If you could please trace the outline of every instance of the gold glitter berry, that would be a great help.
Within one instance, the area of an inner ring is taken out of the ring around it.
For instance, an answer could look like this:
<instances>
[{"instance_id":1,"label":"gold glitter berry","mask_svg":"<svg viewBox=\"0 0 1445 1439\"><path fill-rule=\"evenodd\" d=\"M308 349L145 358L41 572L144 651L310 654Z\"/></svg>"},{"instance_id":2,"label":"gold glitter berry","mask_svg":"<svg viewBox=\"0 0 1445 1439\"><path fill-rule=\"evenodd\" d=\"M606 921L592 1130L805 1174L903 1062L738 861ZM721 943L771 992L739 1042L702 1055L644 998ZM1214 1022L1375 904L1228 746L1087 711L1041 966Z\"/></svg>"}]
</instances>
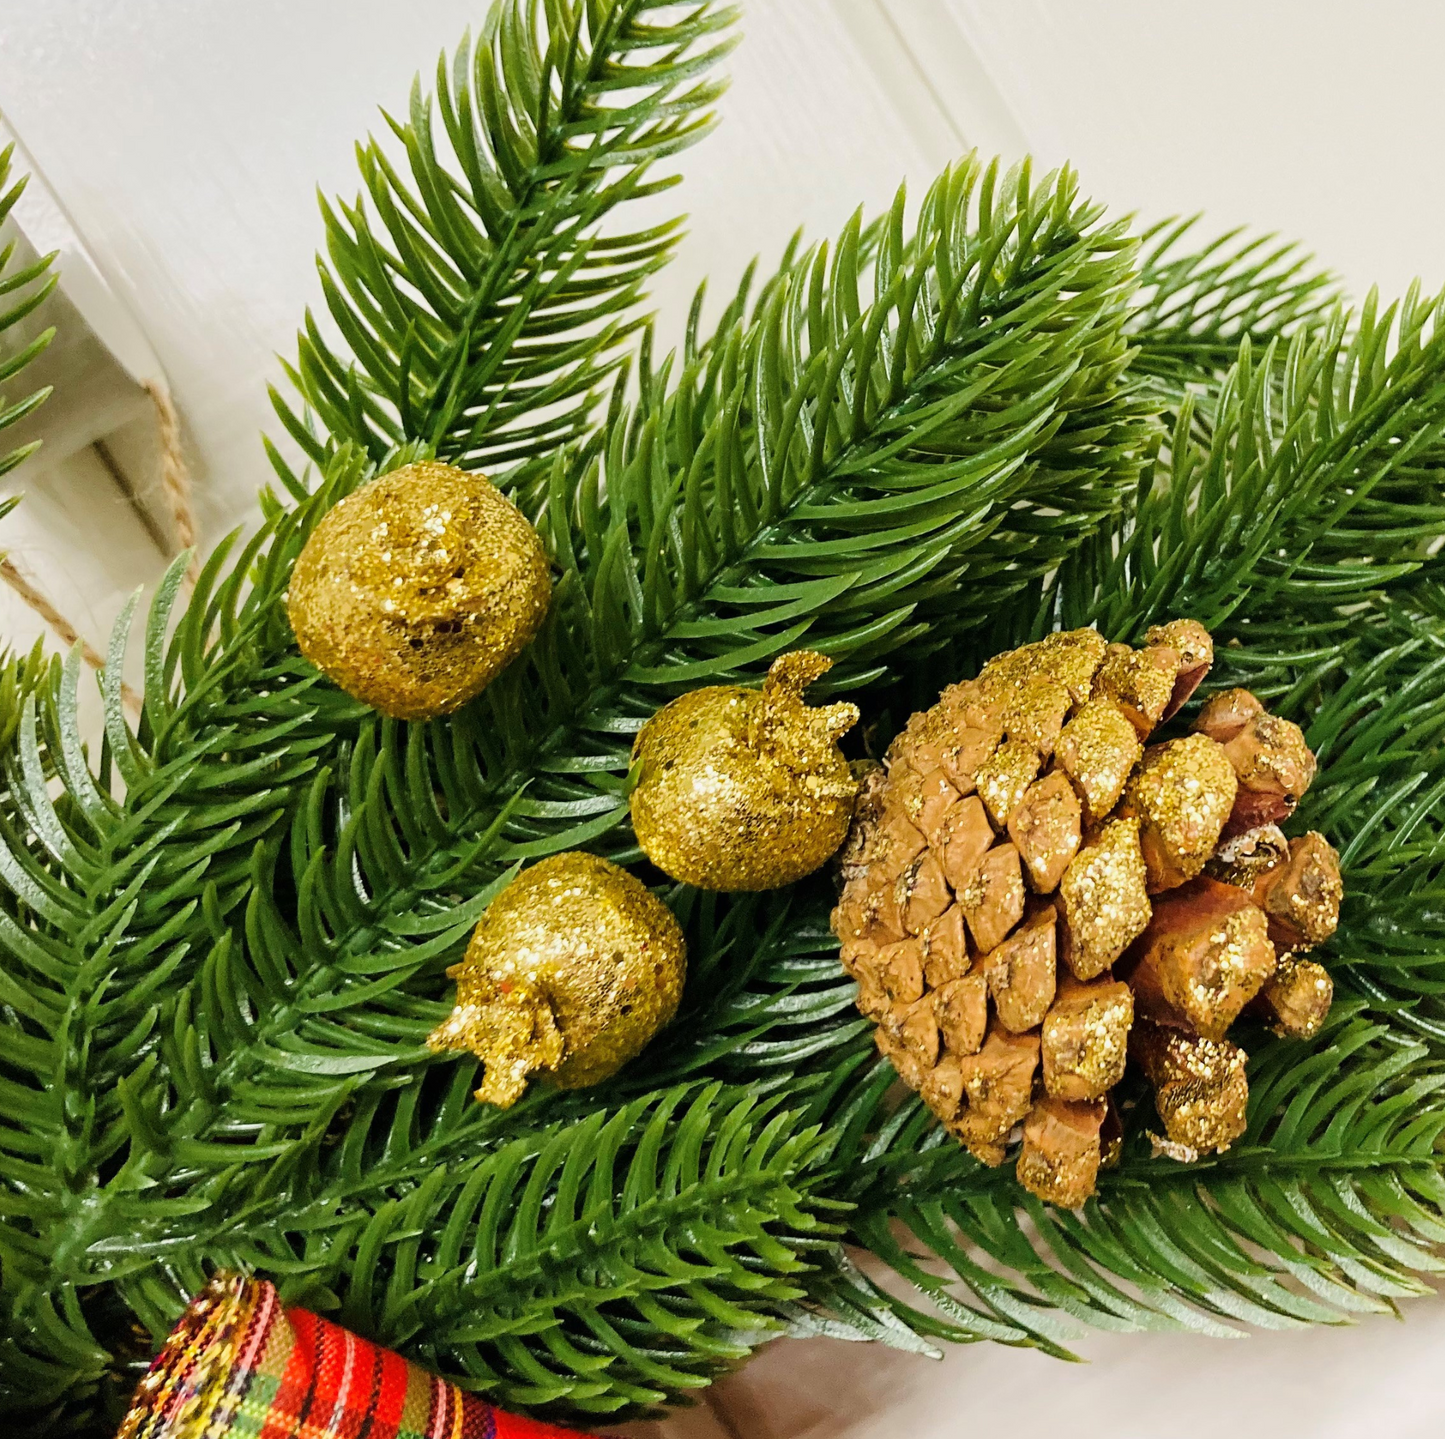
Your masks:
<instances>
[{"instance_id":1,"label":"gold glitter berry","mask_svg":"<svg viewBox=\"0 0 1445 1439\"><path fill-rule=\"evenodd\" d=\"M849 702L809 708L802 699L805 687L832 667L830 659L807 650L781 656L773 663L761 690L724 686L698 689L667 704L639 731L632 753L642 772L631 797L631 816L638 843L651 861L673 878L708 890L757 891L786 885L816 870L834 854L847 835L858 785L836 741L857 722L859 710Z\"/></svg>"},{"instance_id":2,"label":"gold glitter berry","mask_svg":"<svg viewBox=\"0 0 1445 1439\"><path fill-rule=\"evenodd\" d=\"M687 967L684 937L671 911L633 875L599 857L570 851L547 858L523 871L492 903L476 927L462 962L447 971L459 983L452 1015L427 1038L435 1050L470 1050L485 1062L485 1076L476 1098L506 1108L522 1096L533 1073L544 1072L558 1088L579 1088L599 1083L637 1055L675 1013Z\"/></svg>"},{"instance_id":3,"label":"gold glitter berry","mask_svg":"<svg viewBox=\"0 0 1445 1439\"><path fill-rule=\"evenodd\" d=\"M552 588L547 559L537 534L519 511L486 478L438 462L419 462L382 475L338 503L319 523L296 562L287 597L288 614L302 654L349 694L397 719L424 720L451 712L479 693L532 639L547 613Z\"/></svg>"}]
</instances>

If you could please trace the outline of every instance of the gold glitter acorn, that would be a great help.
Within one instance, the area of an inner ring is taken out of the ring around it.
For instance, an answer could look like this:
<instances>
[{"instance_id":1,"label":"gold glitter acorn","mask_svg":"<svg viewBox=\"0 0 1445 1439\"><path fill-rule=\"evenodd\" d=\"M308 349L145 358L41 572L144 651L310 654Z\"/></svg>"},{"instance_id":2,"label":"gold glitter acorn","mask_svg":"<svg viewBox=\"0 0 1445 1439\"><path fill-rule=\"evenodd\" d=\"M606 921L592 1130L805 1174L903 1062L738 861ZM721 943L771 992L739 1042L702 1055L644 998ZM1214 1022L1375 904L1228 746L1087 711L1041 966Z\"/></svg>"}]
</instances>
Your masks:
<instances>
[{"instance_id":1,"label":"gold glitter acorn","mask_svg":"<svg viewBox=\"0 0 1445 1439\"><path fill-rule=\"evenodd\" d=\"M1184 1160L1231 1144L1243 1131L1248 1088L1243 1054L1224 1034L1246 1008L1286 1034L1308 1038L1322 1026L1333 995L1326 970L1300 955L1333 933L1342 897L1338 858L1320 834L1288 839L1271 821L1290 813L1315 772L1298 728L1268 715L1254 695L1232 690L1204 705L1191 734L1145 748L1152 731L1187 702L1213 662L1213 641L1197 622L1180 620L1148 630L1143 650L1109 644L1091 629L1056 635L990 660L977 679L949 687L931 710L915 715L863 789L841 863L843 891L832 920L864 1014L876 1022L876 1045L959 1141L984 1163L1000 1164L1015 1153L1018 1182L1049 1203L1073 1207L1091 1196L1105 1150L1109 1091L1122 1080L1130 1054L1154 1084L1162 1152Z\"/></svg>"},{"instance_id":2,"label":"gold glitter acorn","mask_svg":"<svg viewBox=\"0 0 1445 1439\"><path fill-rule=\"evenodd\" d=\"M485 1075L476 1098L506 1108L521 1098L532 1074L543 1073L559 1088L579 1088L599 1083L637 1055L676 1012L686 972L684 936L670 910L631 874L601 858L577 851L549 857L525 870L494 900L476 927L462 962L447 971L459 983L453 1014L427 1038L434 1050L470 1050L485 1062Z\"/></svg>"},{"instance_id":3,"label":"gold glitter acorn","mask_svg":"<svg viewBox=\"0 0 1445 1439\"><path fill-rule=\"evenodd\" d=\"M536 532L516 508L485 478L439 462L419 462L382 475L337 504L320 522L297 560L287 599L289 617L302 653L345 691L393 718L422 721L453 711L480 692L532 639L547 612L552 587L547 560Z\"/></svg>"},{"instance_id":4,"label":"gold glitter acorn","mask_svg":"<svg viewBox=\"0 0 1445 1439\"><path fill-rule=\"evenodd\" d=\"M831 668L832 660L807 650L783 655L774 662L760 691L728 686L699 689L667 704L639 731L632 753L642 770L631 798L631 817L639 845L652 862L673 878L712 891L757 891L786 885L816 870L832 856L847 835L858 784L836 742L858 720L858 707L845 703L809 708L801 698L807 685Z\"/></svg>"}]
</instances>

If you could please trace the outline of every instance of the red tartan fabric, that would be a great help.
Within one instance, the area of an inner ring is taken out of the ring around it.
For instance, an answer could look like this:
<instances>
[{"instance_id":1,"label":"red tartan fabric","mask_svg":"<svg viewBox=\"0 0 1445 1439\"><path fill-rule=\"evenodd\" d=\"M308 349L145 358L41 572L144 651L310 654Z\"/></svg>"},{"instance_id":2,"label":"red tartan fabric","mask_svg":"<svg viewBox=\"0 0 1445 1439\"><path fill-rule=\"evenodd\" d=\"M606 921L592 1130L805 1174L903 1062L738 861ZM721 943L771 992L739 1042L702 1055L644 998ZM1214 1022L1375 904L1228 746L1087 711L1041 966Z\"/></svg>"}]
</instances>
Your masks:
<instances>
[{"instance_id":1,"label":"red tartan fabric","mask_svg":"<svg viewBox=\"0 0 1445 1439\"><path fill-rule=\"evenodd\" d=\"M580 1439L571 1432L507 1413L317 1315L301 1309L284 1310L274 1287L267 1281L221 1273L192 1301L141 1383L116 1439Z\"/></svg>"}]
</instances>

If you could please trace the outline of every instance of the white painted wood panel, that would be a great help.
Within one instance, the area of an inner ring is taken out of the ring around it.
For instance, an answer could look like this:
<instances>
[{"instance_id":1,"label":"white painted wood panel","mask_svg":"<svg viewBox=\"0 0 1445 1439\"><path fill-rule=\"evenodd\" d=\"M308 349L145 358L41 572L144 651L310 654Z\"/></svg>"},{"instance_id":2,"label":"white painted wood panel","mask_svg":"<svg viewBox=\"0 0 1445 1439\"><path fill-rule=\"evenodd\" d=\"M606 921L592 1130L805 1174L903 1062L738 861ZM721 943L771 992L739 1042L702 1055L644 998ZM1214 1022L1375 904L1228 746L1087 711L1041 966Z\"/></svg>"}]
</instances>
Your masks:
<instances>
[{"instance_id":1,"label":"white painted wood panel","mask_svg":"<svg viewBox=\"0 0 1445 1439\"><path fill-rule=\"evenodd\" d=\"M1445 190L1438 182L1444 115L1438 70L1445 47L1445 6L1426 0L1366 6L1349 0L1220 0L1193 5L1142 0L882 0L962 130L1015 156L1025 148L1049 166L1068 160L1080 170L1085 190L1118 210L1138 210L1151 217L1203 210L1218 229L1241 224L1302 239L1360 295L1377 282L1386 296L1398 296L1417 275L1434 288L1445 284ZM989 84L974 84L981 69Z\"/></svg>"},{"instance_id":2,"label":"white painted wood panel","mask_svg":"<svg viewBox=\"0 0 1445 1439\"><path fill-rule=\"evenodd\" d=\"M213 534L245 513L267 470L256 435L273 424L264 387L280 376L274 353L288 352L305 308L320 297L311 258L320 238L315 191L355 193L352 142L379 124L378 103L403 113L413 72L431 73L438 51L453 44L484 9L478 0L437 0L426 6L359 0L341 13L327 0L253 0L225 7L199 0L51 0L8 22L0 50L0 91L8 116L118 295L142 321L172 383L191 443L203 516ZM918 140L947 125L937 108L898 104L828 0L767 0L753 7L719 134L685 157L686 184L659 203L692 213L692 233L678 263L657 287L663 334L677 337L694 286L708 272L729 289L751 254L776 255L799 223L818 233L837 229L857 203L884 204L904 174L924 182L950 147Z\"/></svg>"}]
</instances>

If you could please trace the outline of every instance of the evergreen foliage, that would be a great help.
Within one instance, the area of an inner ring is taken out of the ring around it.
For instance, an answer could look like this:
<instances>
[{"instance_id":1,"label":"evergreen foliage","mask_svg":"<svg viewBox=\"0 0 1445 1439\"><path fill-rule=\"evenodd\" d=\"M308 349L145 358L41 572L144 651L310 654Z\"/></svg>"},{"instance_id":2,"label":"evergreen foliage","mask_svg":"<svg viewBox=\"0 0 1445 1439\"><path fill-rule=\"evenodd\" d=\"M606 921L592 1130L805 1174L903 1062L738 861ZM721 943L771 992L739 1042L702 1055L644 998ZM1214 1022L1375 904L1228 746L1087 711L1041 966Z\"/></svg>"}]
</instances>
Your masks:
<instances>
[{"instance_id":1,"label":"evergreen foliage","mask_svg":"<svg viewBox=\"0 0 1445 1439\"><path fill-rule=\"evenodd\" d=\"M102 742L87 748L79 724L80 659L9 658L0 677L0 1009L0 1404L29 1434L107 1432L151 1348L213 1266L255 1265L302 1301L522 1409L602 1421L684 1396L785 1328L931 1349L936 1341L990 1339L1062 1353L1081 1328L1226 1330L1318 1322L1389 1307L1445 1263L1445 934L1445 592L1437 576L1445 357L1438 299L1350 309L1294 249L1230 236L1191 249L1187 223L1132 234L1079 196L1074 177L961 161L934 183L909 222L904 203L744 279L707 329L699 295L682 353L658 361L639 306L679 229L617 230L612 212L665 186L652 167L706 132L733 11L701 0L502 0L385 144L360 149L366 201L327 208L323 288L334 334L308 318L281 413L308 469L283 461L259 531L220 544L187 599L182 558L159 586L144 627L144 713L128 721L118 681L134 613L112 640ZM1061 625L1093 624L1123 640L1172 614L1200 617L1221 641L1220 683L1245 682L1306 727L1322 776L1298 817L1341 847L1348 903L1326 959L1340 992L1330 1026L1308 1045L1252 1033L1250 1133L1227 1154L1186 1166L1152 1156L1142 1106L1097 1199L1077 1214L1052 1212L959 1149L877 1059L829 934L826 876L768 895L724 897L661 886L687 932L691 972L680 1016L639 1063L591 1091L534 1091L506 1113L474 1104L475 1063L428 1053L423 1038L449 1007L445 975L486 904L522 863L581 846L639 865L625 810L630 738L659 703L700 683L756 678L778 652L806 643L838 658L828 685L860 697L879 747L912 706L999 647ZM528 653L461 714L427 726L386 722L328 686L295 652L280 600L295 556L326 509L372 475L424 452L491 470L535 520L560 574L549 622Z\"/></svg>"},{"instance_id":2,"label":"evergreen foliage","mask_svg":"<svg viewBox=\"0 0 1445 1439\"><path fill-rule=\"evenodd\" d=\"M38 309L58 282L58 275L50 270L52 255L43 256L29 263L19 263L18 242L13 236L0 249L0 330L0 386L18 377L48 346L55 333L53 326L42 330L28 341L10 345L7 334ZM14 144L0 148L0 226L5 223L24 190L28 177L12 178ZM49 387L42 387L13 401L0 394L0 433L14 425L42 404L51 392ZM7 474L39 447L37 440L5 452L0 435L0 475Z\"/></svg>"}]
</instances>

